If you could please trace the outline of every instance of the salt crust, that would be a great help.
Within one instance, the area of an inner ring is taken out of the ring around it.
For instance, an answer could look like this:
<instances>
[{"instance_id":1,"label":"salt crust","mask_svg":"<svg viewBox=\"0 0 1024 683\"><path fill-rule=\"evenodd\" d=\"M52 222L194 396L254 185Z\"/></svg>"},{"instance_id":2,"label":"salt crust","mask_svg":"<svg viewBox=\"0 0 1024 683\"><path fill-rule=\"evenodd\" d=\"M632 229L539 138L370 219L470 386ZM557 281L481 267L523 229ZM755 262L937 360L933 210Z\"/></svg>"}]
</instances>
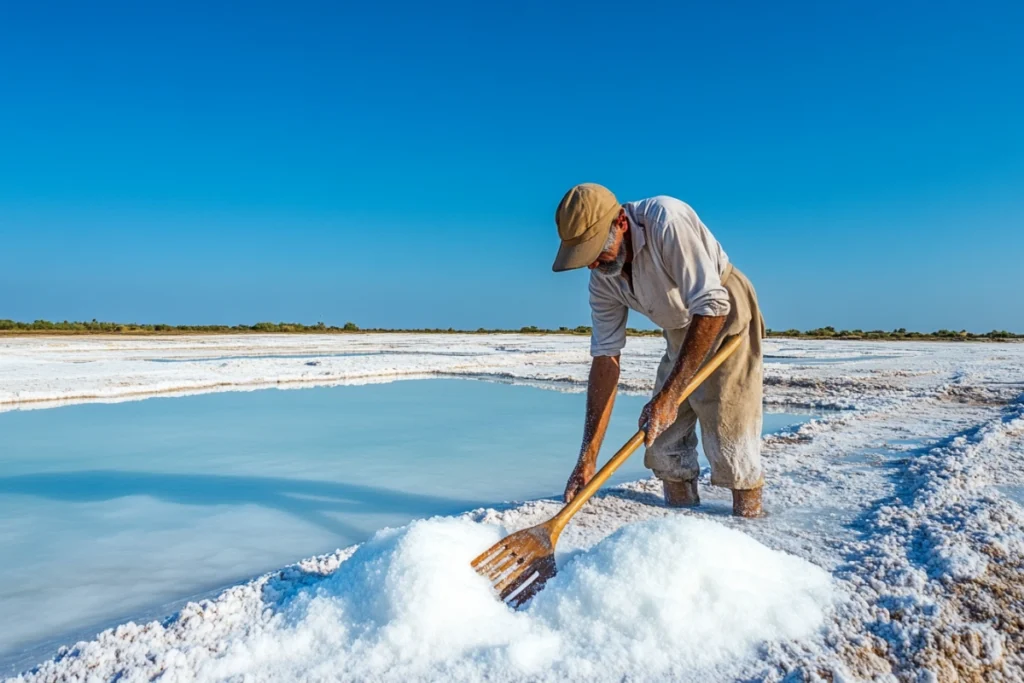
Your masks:
<instances>
[{"instance_id":1,"label":"salt crust","mask_svg":"<svg viewBox=\"0 0 1024 683\"><path fill-rule=\"evenodd\" d=\"M616 618L622 612L654 626L634 627L637 678L661 671L669 678L689 675L671 668L683 660L718 679L839 681L1024 680L1024 509L1001 492L1024 482L1024 344L895 344L768 341L770 354L796 359L830 353L844 360L831 364L766 364L766 404L827 406L845 409L764 441L769 519L749 523L727 519L727 493L705 487L705 507L688 517L738 529L767 548L784 550L831 572L835 601L819 630L805 636L787 636L783 625L756 649L722 664L713 652L675 656L685 629L705 628L696 619L658 620L672 611L638 611L652 584L673 580L682 560L654 539L681 533L634 524L678 515L661 507L655 483L639 481L604 493L585 507L563 535L563 573L524 615L510 615L501 642L527 643L522 648L479 646L463 659L451 654L488 631L439 628L424 640L429 647L407 651L413 678L438 665L455 677L506 657L503 673L576 676L569 659L579 638L615 640L619 657L631 657L633 641L620 642L609 635L625 633ZM385 598L354 600L337 582L349 575L350 586L379 586L395 573L416 583L443 568L404 563L428 527L414 526L363 546L312 559L230 589L214 600L193 603L161 623L123 625L69 649L17 680L26 681L105 680L195 680L203 676L255 681L244 651L261 637L290 629L302 643L328 637L378 653L385 666L393 644L427 626ZM75 400L76 392L103 390L115 398L155 386L149 366L205 366L169 369L159 380L186 392L186 377L207 381L217 361L164 364L138 360L140 342L84 340L51 342L5 340L0 344L1 400L29 395ZM502 338L428 339L387 337L389 353L418 357L413 363L391 358L363 368L384 382L386 366L422 375L464 375L532 382L577 391L585 381L586 353L579 339L512 336ZM556 501L535 501L498 509L475 511L433 528L475 522L451 537L485 546L497 524L513 530L542 520L557 509ZM616 580L615 550L637 553L628 564L630 604L610 603L608 612L585 602L589 585ZM649 390L649 369L661 351L656 339L630 339L622 388ZM290 662L286 654L267 660L267 673L331 681L335 660ZM268 363L296 363L295 359L239 360L246 368L229 369L252 386L283 380ZM208 340L203 350L176 340L156 340L160 354L198 355L252 340ZM564 659L545 650L546 627L566 650ZM650 631L675 633L655 650L645 649ZM641 566L658 567L661 552L673 561L649 581ZM324 622L348 626L327 634L304 629ZM577 665L612 672L598 654ZM429 582L421 584L444 602L451 594ZM367 380L336 373L322 383ZM360 343L380 353L383 340L364 338ZM573 623L563 615L584 613L595 618ZM367 560L351 564L345 560L362 551ZM636 562L646 552L655 558L645 566ZM76 375L69 364L94 367ZM322 366L359 358L324 359ZM435 653L449 656L425 665ZM389 571L373 573L374 561Z\"/></svg>"}]
</instances>

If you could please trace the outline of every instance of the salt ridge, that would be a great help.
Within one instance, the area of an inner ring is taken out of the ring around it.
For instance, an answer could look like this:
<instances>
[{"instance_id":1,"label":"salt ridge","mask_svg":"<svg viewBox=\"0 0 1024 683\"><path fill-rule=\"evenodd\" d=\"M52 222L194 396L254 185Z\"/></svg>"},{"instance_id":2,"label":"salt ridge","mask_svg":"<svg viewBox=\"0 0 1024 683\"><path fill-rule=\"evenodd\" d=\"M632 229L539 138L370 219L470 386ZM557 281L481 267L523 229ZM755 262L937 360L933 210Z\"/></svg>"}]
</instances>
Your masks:
<instances>
[{"instance_id":1,"label":"salt ridge","mask_svg":"<svg viewBox=\"0 0 1024 683\"><path fill-rule=\"evenodd\" d=\"M130 400L156 395L183 395L211 392L365 383L430 376L474 376L559 383L580 390L585 386L589 344L585 337L558 335L365 335L270 335L155 338L63 337L0 337L0 370L5 378L0 386L0 410L45 408L72 403ZM907 352L900 345L776 340L767 340L767 350L773 355L795 358L806 356L880 356L876 363L898 367L898 357ZM653 385L652 362L655 366L665 343L659 338L630 337L623 358L621 385L624 390L649 391ZM787 377L805 366L778 366L769 359L766 366L769 377ZM315 359L270 357L276 354L324 355ZM212 363L207 359L221 356L244 356ZM346 354L372 353L354 357L327 354ZM153 359L183 361L162 364ZM847 363L848 367L861 367L861 363Z\"/></svg>"}]
</instances>

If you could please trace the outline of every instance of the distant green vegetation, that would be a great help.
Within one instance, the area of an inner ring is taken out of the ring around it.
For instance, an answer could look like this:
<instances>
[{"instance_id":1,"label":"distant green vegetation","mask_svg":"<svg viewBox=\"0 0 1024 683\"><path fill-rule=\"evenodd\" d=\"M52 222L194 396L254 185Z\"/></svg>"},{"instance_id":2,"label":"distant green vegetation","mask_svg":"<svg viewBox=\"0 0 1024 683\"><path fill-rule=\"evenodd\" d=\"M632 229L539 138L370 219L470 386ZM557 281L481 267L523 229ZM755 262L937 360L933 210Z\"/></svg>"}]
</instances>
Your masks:
<instances>
[{"instance_id":1,"label":"distant green vegetation","mask_svg":"<svg viewBox=\"0 0 1024 683\"><path fill-rule=\"evenodd\" d=\"M181 325L125 323L105 322L94 319L90 321L70 321L54 322L46 320L37 320L30 323L0 319L0 332L30 332L84 334L140 334L161 333L170 334L193 333L324 333L357 332L361 330L354 323L348 322L342 327L328 326L321 322L314 325L306 325L301 323L273 322L259 322L253 325Z\"/></svg>"},{"instance_id":2,"label":"distant green vegetation","mask_svg":"<svg viewBox=\"0 0 1024 683\"><path fill-rule=\"evenodd\" d=\"M849 340L923 340L982 341L1024 339L1024 334L1013 333L1005 330L994 330L984 333L976 333L965 330L960 331L941 329L934 332L925 333L899 328L891 331L879 330L863 331L859 329L845 330L847 329L836 330L832 325L803 332L793 329L782 331L768 330L769 337L785 337L823 339L831 338Z\"/></svg>"},{"instance_id":3,"label":"distant green vegetation","mask_svg":"<svg viewBox=\"0 0 1024 683\"><path fill-rule=\"evenodd\" d=\"M321 322L312 325L284 322L261 322L251 325L183 325L118 323L97 321L55 322L44 320L24 323L0 318L0 334L40 333L59 334L184 334L207 333L227 334L264 333L419 333L442 334L450 333L471 334L518 333L527 334L562 334L586 336L592 332L590 326L564 327L550 329L528 326L516 329L493 329L459 330L452 328L402 329L361 328L351 321L341 326L328 326ZM978 333L942 329L928 333L915 332L900 328L891 331L879 330L838 330L829 326L805 331L790 329L782 331L768 330L768 337L858 340L928 340L983 341L1024 339L1024 335L1003 330ZM659 336L661 330L643 330L628 327L627 334L634 336Z\"/></svg>"}]
</instances>

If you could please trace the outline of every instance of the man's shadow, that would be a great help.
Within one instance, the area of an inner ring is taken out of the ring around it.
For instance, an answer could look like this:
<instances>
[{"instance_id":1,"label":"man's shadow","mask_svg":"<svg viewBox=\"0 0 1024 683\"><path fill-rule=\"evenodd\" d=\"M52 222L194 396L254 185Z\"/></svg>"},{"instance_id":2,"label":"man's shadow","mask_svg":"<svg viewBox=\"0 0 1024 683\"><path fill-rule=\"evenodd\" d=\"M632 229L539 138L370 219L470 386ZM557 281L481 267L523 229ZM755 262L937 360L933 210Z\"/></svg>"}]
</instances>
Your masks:
<instances>
[{"instance_id":1,"label":"man's shadow","mask_svg":"<svg viewBox=\"0 0 1024 683\"><path fill-rule=\"evenodd\" d=\"M103 470L56 472L0 477L0 494L28 495L68 502L96 502L131 496L146 496L172 503L203 506L228 505L256 505L281 511L318 526L351 542L364 539L374 529L362 529L343 520L346 515L385 514L406 516L412 519L435 515L447 515L486 506L485 502L408 493L384 488L337 482L282 478Z\"/></svg>"}]
</instances>

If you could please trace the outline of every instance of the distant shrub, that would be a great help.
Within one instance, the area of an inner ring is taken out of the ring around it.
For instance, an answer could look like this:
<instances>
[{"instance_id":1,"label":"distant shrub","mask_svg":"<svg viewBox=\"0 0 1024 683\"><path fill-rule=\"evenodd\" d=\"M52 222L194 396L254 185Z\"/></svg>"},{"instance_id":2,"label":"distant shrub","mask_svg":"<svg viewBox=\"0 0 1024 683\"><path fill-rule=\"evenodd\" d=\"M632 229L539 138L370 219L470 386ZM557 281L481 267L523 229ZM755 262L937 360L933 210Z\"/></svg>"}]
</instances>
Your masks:
<instances>
[{"instance_id":1,"label":"distant shrub","mask_svg":"<svg viewBox=\"0 0 1024 683\"><path fill-rule=\"evenodd\" d=\"M323 333L356 332L441 334L458 333L492 334L498 333L591 335L591 327L583 325L570 328L565 326L549 329L531 325L514 330L478 327L475 331L456 330L452 327L421 329L362 329L352 322L346 322L343 327L329 326L320 321L312 325L283 322L278 323L262 321L251 325L180 325L101 322L95 319L88 321L66 321L55 322L39 319L29 323L7 319L0 319L0 333L36 332L78 334L101 333L105 334L189 333ZM1024 339L1024 335L1003 330L994 330L984 333L975 333L942 329L929 333L921 333L899 328L892 331L850 329L837 331L831 325L803 332L794 328L782 331L766 330L768 336L822 339L834 338L880 340L903 340L936 339L960 341L980 340L1001 341ZM626 328L629 336L657 336L663 332L659 329L647 329Z\"/></svg>"}]
</instances>

